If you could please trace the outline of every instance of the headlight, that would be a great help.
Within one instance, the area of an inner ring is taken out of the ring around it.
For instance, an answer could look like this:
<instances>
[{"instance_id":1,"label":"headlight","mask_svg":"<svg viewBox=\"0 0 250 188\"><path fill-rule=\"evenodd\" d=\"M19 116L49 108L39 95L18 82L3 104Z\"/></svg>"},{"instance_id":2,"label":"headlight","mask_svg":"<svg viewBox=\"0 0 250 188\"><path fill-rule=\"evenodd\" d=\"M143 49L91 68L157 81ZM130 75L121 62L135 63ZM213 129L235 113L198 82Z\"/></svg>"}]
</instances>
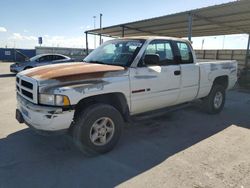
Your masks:
<instances>
[{"instance_id":1,"label":"headlight","mask_svg":"<svg viewBox=\"0 0 250 188\"><path fill-rule=\"evenodd\" d=\"M67 96L61 95L57 95L43 94L39 94L39 103L42 104L48 105L59 106L69 106L70 104L69 98Z\"/></svg>"}]
</instances>

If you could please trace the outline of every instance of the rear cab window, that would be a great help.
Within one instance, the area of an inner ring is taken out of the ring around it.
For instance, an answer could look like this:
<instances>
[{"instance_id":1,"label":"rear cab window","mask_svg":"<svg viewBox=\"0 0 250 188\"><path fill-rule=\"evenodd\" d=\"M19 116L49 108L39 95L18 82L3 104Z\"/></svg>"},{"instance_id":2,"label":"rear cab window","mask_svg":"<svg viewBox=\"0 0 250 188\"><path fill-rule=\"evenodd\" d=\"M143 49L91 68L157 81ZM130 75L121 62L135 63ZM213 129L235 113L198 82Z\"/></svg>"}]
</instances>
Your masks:
<instances>
[{"instance_id":1,"label":"rear cab window","mask_svg":"<svg viewBox=\"0 0 250 188\"><path fill-rule=\"evenodd\" d=\"M185 42L181 42L177 41L176 44L179 51L180 57L181 62L179 63L184 64L190 64L194 62L193 59L192 50L190 46L186 43Z\"/></svg>"}]
</instances>

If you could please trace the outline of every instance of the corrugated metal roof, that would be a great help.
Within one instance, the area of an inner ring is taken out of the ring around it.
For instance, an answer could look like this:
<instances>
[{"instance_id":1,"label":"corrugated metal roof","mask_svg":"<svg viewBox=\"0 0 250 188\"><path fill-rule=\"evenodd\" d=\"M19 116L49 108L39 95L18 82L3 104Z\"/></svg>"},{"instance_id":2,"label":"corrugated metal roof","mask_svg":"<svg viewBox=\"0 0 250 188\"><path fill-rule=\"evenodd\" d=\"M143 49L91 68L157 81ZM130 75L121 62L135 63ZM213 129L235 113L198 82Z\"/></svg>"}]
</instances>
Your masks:
<instances>
[{"instance_id":1,"label":"corrugated metal roof","mask_svg":"<svg viewBox=\"0 0 250 188\"><path fill-rule=\"evenodd\" d=\"M93 34L100 34L117 37L122 37L123 26L124 28L124 36L127 37L131 36L150 35L168 36L183 37L188 37L188 20L190 13L192 16L192 37L205 36L220 35L231 34L250 33L250 0L242 0L240 1L236 1L219 5L212 6L169 15L154 18L133 22L121 24L103 28L104 29L96 29L85 31Z\"/></svg>"}]
</instances>

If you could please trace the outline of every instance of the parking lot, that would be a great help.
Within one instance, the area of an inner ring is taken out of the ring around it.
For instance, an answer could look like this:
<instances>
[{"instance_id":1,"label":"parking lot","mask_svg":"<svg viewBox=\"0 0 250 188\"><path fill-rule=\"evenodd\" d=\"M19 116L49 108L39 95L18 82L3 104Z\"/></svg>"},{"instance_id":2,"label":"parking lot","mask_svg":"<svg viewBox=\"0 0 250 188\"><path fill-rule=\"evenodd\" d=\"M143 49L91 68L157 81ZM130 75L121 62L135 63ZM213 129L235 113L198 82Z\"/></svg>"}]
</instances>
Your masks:
<instances>
[{"instance_id":1,"label":"parking lot","mask_svg":"<svg viewBox=\"0 0 250 188\"><path fill-rule=\"evenodd\" d=\"M0 100L1 104L0 115L0 188L11 187L112 187L116 186L127 187L193 187L197 188L210 187L234 187L245 188L250 187L250 93L236 90L228 92L226 104L222 113L218 115L209 115L203 112L199 106L193 106L157 117L142 120L126 126L121 140L115 149L107 154L91 158L84 157L73 145L69 136L57 136L43 137L38 135L29 129L23 124L18 124L14 117L16 103L15 94L15 75L9 72L9 63L0 63Z\"/></svg>"}]
</instances>

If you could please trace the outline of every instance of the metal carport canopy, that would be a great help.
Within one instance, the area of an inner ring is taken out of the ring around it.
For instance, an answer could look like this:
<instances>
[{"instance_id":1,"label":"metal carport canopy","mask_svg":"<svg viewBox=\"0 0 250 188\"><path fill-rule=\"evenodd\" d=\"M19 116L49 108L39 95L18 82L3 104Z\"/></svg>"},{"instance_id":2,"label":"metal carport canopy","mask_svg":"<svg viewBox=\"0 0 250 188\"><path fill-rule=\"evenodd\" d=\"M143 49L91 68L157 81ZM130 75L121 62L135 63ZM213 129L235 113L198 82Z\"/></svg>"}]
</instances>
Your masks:
<instances>
[{"instance_id":1,"label":"metal carport canopy","mask_svg":"<svg viewBox=\"0 0 250 188\"><path fill-rule=\"evenodd\" d=\"M87 34L91 34L114 37L123 37L147 35L169 36L182 37L189 37L190 40L191 37L220 35L233 34L250 33L250 0L242 0L227 3L183 12L149 19L121 24L103 28L101 29L95 29L86 31Z\"/></svg>"}]
</instances>

